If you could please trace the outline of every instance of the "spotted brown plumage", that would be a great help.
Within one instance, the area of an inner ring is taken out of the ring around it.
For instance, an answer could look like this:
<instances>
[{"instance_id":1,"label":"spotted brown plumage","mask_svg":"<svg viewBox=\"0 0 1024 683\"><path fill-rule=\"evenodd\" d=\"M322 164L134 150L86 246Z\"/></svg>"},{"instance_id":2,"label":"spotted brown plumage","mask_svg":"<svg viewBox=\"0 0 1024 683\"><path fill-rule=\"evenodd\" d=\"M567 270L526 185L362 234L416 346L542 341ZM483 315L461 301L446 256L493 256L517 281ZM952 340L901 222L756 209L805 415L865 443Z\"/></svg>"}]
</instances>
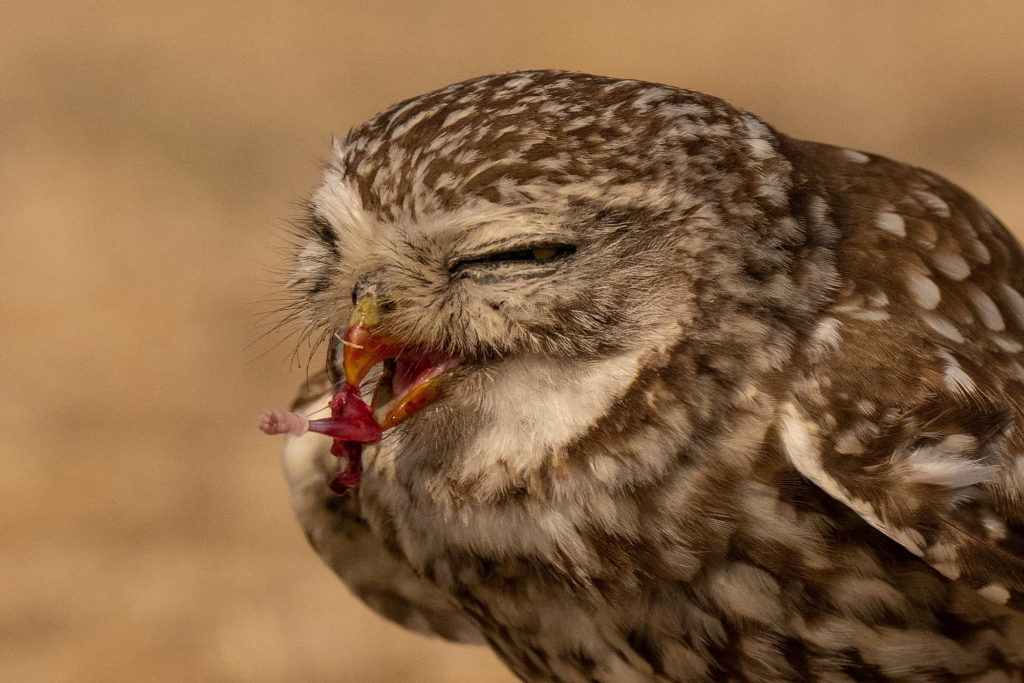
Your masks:
<instances>
[{"instance_id":1,"label":"spotted brown plumage","mask_svg":"<svg viewBox=\"0 0 1024 683\"><path fill-rule=\"evenodd\" d=\"M290 437L284 459L294 507L316 551L379 613L420 631L462 641L484 640L525 681L1019 681L1024 660L1022 507L1024 439L1017 427L1024 407L1024 254L1007 230L974 198L932 173L862 152L794 140L720 99L667 86L542 70L473 79L393 106L337 142L321 188L315 193L290 288L311 323L337 339L327 372L298 405L311 412L382 357L363 394L388 427L379 444L364 446L362 482L339 499L326 486L343 467L323 436ZM353 360L365 347L344 336L385 350L368 360Z\"/></svg>"}]
</instances>

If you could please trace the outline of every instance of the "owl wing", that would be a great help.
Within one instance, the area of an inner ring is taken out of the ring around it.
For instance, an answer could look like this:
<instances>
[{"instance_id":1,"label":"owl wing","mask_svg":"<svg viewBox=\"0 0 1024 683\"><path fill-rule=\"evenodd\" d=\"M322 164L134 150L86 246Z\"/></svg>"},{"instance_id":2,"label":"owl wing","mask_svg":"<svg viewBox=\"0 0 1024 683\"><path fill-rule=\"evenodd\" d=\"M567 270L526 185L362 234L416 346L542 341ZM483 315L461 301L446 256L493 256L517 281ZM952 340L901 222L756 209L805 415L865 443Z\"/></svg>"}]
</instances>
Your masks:
<instances>
[{"instance_id":1,"label":"owl wing","mask_svg":"<svg viewBox=\"0 0 1024 683\"><path fill-rule=\"evenodd\" d=\"M330 454L331 439L313 432L297 438L289 436L285 447L284 466L293 508L311 546L357 597L380 615L413 631L462 643L481 644L485 642L474 624L434 585L416 575L407 561L387 550L361 514L358 487L341 496L334 495L327 487L328 478L339 470L338 459ZM307 381L291 409L311 415L326 407L333 393L333 383L325 372Z\"/></svg>"},{"instance_id":2,"label":"owl wing","mask_svg":"<svg viewBox=\"0 0 1024 683\"><path fill-rule=\"evenodd\" d=\"M808 160L831 186L833 219L841 235L837 263L842 283L834 304L810 334L787 400L780 405L779 436L793 465L808 479L946 576L964 582L994 602L1024 609L1024 369L1019 362L1024 342L1024 251L1002 224L975 199L936 175L884 159L820 145L805 145Z\"/></svg>"}]
</instances>

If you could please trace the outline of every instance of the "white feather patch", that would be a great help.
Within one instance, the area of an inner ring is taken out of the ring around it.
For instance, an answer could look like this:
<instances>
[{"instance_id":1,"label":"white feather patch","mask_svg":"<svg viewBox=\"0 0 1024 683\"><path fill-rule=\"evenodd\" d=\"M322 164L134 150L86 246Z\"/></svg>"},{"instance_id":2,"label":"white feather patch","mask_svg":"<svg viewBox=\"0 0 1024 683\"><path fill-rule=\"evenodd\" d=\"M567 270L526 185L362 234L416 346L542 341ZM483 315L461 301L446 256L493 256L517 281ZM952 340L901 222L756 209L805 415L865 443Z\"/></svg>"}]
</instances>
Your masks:
<instances>
[{"instance_id":1,"label":"white feather patch","mask_svg":"<svg viewBox=\"0 0 1024 683\"><path fill-rule=\"evenodd\" d=\"M600 418L632 382L639 370L640 350L580 367L537 356L520 358L496 365L481 403L473 409L487 418L481 421L487 426L477 434L463 459L465 476L486 481L509 471L524 473L546 462L551 452L556 452Z\"/></svg>"},{"instance_id":2,"label":"white feather patch","mask_svg":"<svg viewBox=\"0 0 1024 683\"><path fill-rule=\"evenodd\" d=\"M995 474L995 468L970 458L977 450L978 444L976 437L964 434L954 434L933 445L922 447L910 452L900 463L905 468L904 475L908 480L941 486L952 489L968 487L990 479Z\"/></svg>"},{"instance_id":3,"label":"white feather patch","mask_svg":"<svg viewBox=\"0 0 1024 683\"><path fill-rule=\"evenodd\" d=\"M840 331L842 324L838 319L827 317L820 321L813 331L809 340L808 353L812 360L821 360L830 353L839 349L842 342Z\"/></svg>"},{"instance_id":4,"label":"white feather patch","mask_svg":"<svg viewBox=\"0 0 1024 683\"><path fill-rule=\"evenodd\" d=\"M1010 591L1001 585L993 583L982 588L977 591L980 595L993 602L1000 605L1005 605L1010 597Z\"/></svg>"},{"instance_id":5,"label":"white feather patch","mask_svg":"<svg viewBox=\"0 0 1024 683\"><path fill-rule=\"evenodd\" d=\"M977 389L973 380L962 368L954 356L944 349L939 349L938 354L946 363L946 369L944 374L947 385L956 393L963 395L968 395L974 393Z\"/></svg>"},{"instance_id":6,"label":"white feather patch","mask_svg":"<svg viewBox=\"0 0 1024 683\"><path fill-rule=\"evenodd\" d=\"M381 231L374 220L366 214L358 191L352 182L343 178L342 174L330 168L325 174L324 182L313 196L312 203L334 229L339 241L339 250L346 255L345 261L351 263L359 262L375 238Z\"/></svg>"}]
</instances>

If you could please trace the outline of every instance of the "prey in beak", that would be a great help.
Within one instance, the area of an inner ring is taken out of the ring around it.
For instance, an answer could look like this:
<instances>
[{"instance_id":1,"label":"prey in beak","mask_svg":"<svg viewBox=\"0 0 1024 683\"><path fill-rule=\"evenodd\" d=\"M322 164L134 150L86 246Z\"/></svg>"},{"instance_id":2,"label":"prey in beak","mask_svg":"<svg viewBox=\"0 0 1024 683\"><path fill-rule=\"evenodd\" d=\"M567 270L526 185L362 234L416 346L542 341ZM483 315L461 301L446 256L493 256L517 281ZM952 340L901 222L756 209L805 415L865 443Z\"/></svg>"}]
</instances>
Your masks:
<instances>
[{"instance_id":1,"label":"prey in beak","mask_svg":"<svg viewBox=\"0 0 1024 683\"><path fill-rule=\"evenodd\" d=\"M331 400L331 418L312 420L298 413L275 410L264 411L258 427L266 434L286 433L298 436L310 431L330 436L335 440L330 453L347 459L343 471L333 476L328 483L333 492L340 494L359 483L362 446L379 442L383 431L395 426L435 400L441 394L437 377L460 362L455 356L417 349L378 331L379 310L373 297L365 297L355 308L342 342L345 382ZM383 363L383 370L368 407L361 398L360 385L371 369L379 363Z\"/></svg>"}]
</instances>

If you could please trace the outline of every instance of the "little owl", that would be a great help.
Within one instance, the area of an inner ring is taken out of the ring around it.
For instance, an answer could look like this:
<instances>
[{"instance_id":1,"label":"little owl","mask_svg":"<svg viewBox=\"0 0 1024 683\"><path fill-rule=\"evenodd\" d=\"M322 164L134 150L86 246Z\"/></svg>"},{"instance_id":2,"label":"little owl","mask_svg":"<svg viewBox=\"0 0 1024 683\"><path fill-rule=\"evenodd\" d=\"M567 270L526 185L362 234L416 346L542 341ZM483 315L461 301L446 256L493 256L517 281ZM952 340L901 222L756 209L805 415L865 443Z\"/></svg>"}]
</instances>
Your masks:
<instances>
[{"instance_id":1,"label":"little owl","mask_svg":"<svg viewBox=\"0 0 1024 683\"><path fill-rule=\"evenodd\" d=\"M411 629L462 642L486 642L523 681L600 682L675 681L1021 681L1024 654L1024 435L1024 252L1004 226L975 199L936 174L871 154L788 138L753 115L710 96L657 84L554 71L530 71L471 79L393 106L336 142L322 185L311 199L289 286L300 314L332 340L326 371L308 381L292 412L268 411L260 424L267 433L289 432L284 464L293 506L312 546L357 595L380 614Z\"/></svg>"}]
</instances>

